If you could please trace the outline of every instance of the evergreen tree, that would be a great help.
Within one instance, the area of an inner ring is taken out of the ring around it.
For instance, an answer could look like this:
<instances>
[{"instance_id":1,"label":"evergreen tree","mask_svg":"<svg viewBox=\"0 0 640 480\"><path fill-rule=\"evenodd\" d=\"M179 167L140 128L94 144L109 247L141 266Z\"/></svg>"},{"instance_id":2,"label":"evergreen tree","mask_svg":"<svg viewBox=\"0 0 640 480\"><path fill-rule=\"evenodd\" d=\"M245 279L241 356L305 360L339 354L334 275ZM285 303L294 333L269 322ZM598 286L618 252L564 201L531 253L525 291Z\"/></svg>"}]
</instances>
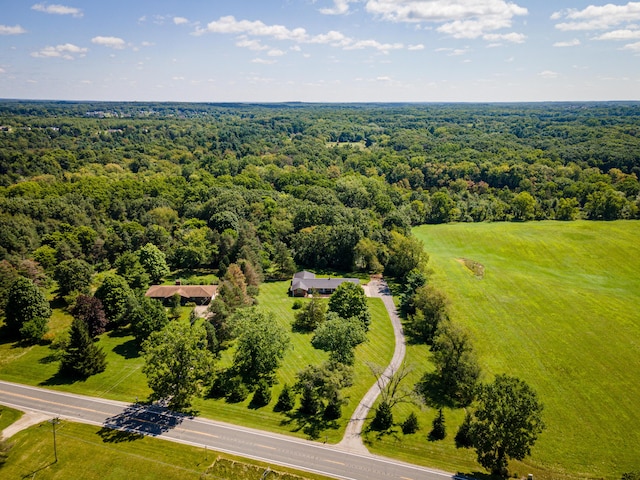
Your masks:
<instances>
[{"instance_id":1,"label":"evergreen tree","mask_svg":"<svg viewBox=\"0 0 640 480\"><path fill-rule=\"evenodd\" d=\"M375 416L371 424L371 429L378 431L383 431L387 430L393 426L393 416L391 407L388 402L383 401L377 406Z\"/></svg>"},{"instance_id":2,"label":"evergreen tree","mask_svg":"<svg viewBox=\"0 0 640 480\"><path fill-rule=\"evenodd\" d=\"M446 429L444 415L442 409L439 409L438 415L434 419L432 425L432 429L429 435L429 440L434 441L443 440L446 436Z\"/></svg>"},{"instance_id":3,"label":"evergreen tree","mask_svg":"<svg viewBox=\"0 0 640 480\"><path fill-rule=\"evenodd\" d=\"M407 435L408 434L412 434L418 431L420 427L419 422L417 416L414 412L411 412L404 422L402 424L402 430L403 434Z\"/></svg>"},{"instance_id":4,"label":"evergreen tree","mask_svg":"<svg viewBox=\"0 0 640 480\"><path fill-rule=\"evenodd\" d=\"M295 395L293 391L289 385L285 384L282 390L279 395L277 402L274 408L275 411L279 411L286 412L292 410L295 404Z\"/></svg>"},{"instance_id":5,"label":"evergreen tree","mask_svg":"<svg viewBox=\"0 0 640 480\"><path fill-rule=\"evenodd\" d=\"M86 378L92 375L103 372L106 368L106 355L102 348L95 344L90 337L86 323L82 320L78 318L74 318L71 326L68 346L65 350L60 367L60 372L66 374L81 378Z\"/></svg>"},{"instance_id":6,"label":"evergreen tree","mask_svg":"<svg viewBox=\"0 0 640 480\"><path fill-rule=\"evenodd\" d=\"M471 448L473 445L473 440L471 436L472 417L470 413L467 411L463 422L460 426L455 436L455 440L456 448Z\"/></svg>"},{"instance_id":7,"label":"evergreen tree","mask_svg":"<svg viewBox=\"0 0 640 480\"><path fill-rule=\"evenodd\" d=\"M255 407L261 407L265 406L269 404L271 400L271 390L269 385L267 381L263 379L258 382L256 390L252 398L251 405Z\"/></svg>"}]
</instances>

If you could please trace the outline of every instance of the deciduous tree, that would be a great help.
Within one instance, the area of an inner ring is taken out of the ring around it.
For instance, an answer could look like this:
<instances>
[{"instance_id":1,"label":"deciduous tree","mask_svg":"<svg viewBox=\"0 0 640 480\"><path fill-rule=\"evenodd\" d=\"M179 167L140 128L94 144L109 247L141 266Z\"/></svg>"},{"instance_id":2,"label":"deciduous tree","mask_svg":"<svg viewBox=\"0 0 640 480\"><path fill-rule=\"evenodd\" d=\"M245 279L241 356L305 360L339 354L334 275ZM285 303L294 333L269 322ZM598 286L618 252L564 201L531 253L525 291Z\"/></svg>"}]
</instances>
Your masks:
<instances>
[{"instance_id":1,"label":"deciduous tree","mask_svg":"<svg viewBox=\"0 0 640 480\"><path fill-rule=\"evenodd\" d=\"M63 297L74 291L82 293L87 293L90 286L93 272L93 268L84 260L75 258L75 259L66 260L61 262L55 267L53 276L58 284L58 294Z\"/></svg>"},{"instance_id":2,"label":"deciduous tree","mask_svg":"<svg viewBox=\"0 0 640 480\"><path fill-rule=\"evenodd\" d=\"M271 381L289 345L289 337L286 331L276 323L272 315L266 314L254 308L239 310L234 319L239 332L237 347L234 357L233 367L243 378L249 384L255 383L262 379Z\"/></svg>"},{"instance_id":3,"label":"deciduous tree","mask_svg":"<svg viewBox=\"0 0 640 480\"><path fill-rule=\"evenodd\" d=\"M326 300L316 297L314 297L305 303L302 309L299 310L294 316L293 328L295 331L308 332L313 331L326 320L327 304Z\"/></svg>"},{"instance_id":4,"label":"deciduous tree","mask_svg":"<svg viewBox=\"0 0 640 480\"><path fill-rule=\"evenodd\" d=\"M149 276L152 283L157 284L161 282L164 277L168 275L170 271L166 261L166 255L155 245L151 243L146 243L138 252L139 259L140 263Z\"/></svg>"},{"instance_id":5,"label":"deciduous tree","mask_svg":"<svg viewBox=\"0 0 640 480\"><path fill-rule=\"evenodd\" d=\"M22 277L18 277L9 288L6 308L5 325L10 335L19 335L22 341L37 343L48 330L48 320L52 312L49 303L39 288L34 284L32 280Z\"/></svg>"},{"instance_id":6,"label":"deciduous tree","mask_svg":"<svg viewBox=\"0 0 640 480\"><path fill-rule=\"evenodd\" d=\"M367 340L366 333L361 321L357 318L353 317L346 319L339 317L335 312L330 312L327 316L327 320L317 328L311 342L314 347L321 350L329 352L330 359L337 363L342 363L346 365L353 365L355 358L354 348Z\"/></svg>"},{"instance_id":7,"label":"deciduous tree","mask_svg":"<svg viewBox=\"0 0 640 480\"><path fill-rule=\"evenodd\" d=\"M71 311L72 315L76 318L83 320L87 326L90 338L94 338L103 333L104 333L108 322L101 301L97 298L93 296L83 295L79 295L76 300L75 304Z\"/></svg>"},{"instance_id":8,"label":"deciduous tree","mask_svg":"<svg viewBox=\"0 0 640 480\"><path fill-rule=\"evenodd\" d=\"M479 463L493 474L506 476L508 459L522 460L530 454L531 448L544 428L541 414L543 409L535 391L521 379L499 374L492 384L484 385L480 390L477 407L471 426L471 437Z\"/></svg>"},{"instance_id":9,"label":"deciduous tree","mask_svg":"<svg viewBox=\"0 0 640 480\"><path fill-rule=\"evenodd\" d=\"M192 326L184 322L174 321L167 324L162 330L153 332L143 344L145 363L143 370L147 377L147 381L153 392L150 397L155 400L162 399L167 399L170 408L179 410L189 407L194 396L202 394L204 385L211 375L214 360L212 354L208 351L206 341L206 333L203 327L196 325Z\"/></svg>"},{"instance_id":10,"label":"deciduous tree","mask_svg":"<svg viewBox=\"0 0 640 480\"><path fill-rule=\"evenodd\" d=\"M364 290L361 286L350 282L344 282L337 287L335 291L331 296L329 300L329 311L334 312L339 316L345 319L352 318L357 318L367 330L371 319Z\"/></svg>"}]
</instances>

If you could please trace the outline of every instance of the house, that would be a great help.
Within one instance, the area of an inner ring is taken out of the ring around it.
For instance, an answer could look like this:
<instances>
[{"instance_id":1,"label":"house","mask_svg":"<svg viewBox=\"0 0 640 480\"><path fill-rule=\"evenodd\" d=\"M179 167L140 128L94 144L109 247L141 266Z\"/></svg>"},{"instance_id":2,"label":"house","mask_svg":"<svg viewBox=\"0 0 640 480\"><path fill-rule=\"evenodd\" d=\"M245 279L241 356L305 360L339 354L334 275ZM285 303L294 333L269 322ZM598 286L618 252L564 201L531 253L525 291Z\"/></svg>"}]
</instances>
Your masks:
<instances>
[{"instance_id":1,"label":"house","mask_svg":"<svg viewBox=\"0 0 640 480\"><path fill-rule=\"evenodd\" d=\"M145 296L165 302L177 293L181 298L181 304L192 302L198 305L207 305L215 298L217 291L217 285L178 285L155 285L150 287L145 294Z\"/></svg>"},{"instance_id":2,"label":"house","mask_svg":"<svg viewBox=\"0 0 640 480\"><path fill-rule=\"evenodd\" d=\"M331 295L337 288L341 284L347 282L358 284L361 282L356 278L316 278L315 274L307 271L302 271L295 274L293 277L289 291L291 296L299 297L303 297L313 293L321 295Z\"/></svg>"}]
</instances>

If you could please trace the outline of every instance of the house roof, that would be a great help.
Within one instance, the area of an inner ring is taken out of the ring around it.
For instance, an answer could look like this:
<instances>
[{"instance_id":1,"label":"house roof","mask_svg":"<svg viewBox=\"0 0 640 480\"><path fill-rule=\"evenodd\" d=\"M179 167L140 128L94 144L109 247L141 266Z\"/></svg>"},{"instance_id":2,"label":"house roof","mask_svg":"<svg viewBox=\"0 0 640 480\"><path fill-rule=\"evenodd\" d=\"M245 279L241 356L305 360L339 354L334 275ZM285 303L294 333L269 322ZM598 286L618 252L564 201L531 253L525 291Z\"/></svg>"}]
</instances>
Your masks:
<instances>
[{"instance_id":1,"label":"house roof","mask_svg":"<svg viewBox=\"0 0 640 480\"><path fill-rule=\"evenodd\" d=\"M315 279L315 274L311 272L307 271L301 271L294 274L293 278L308 279Z\"/></svg>"},{"instance_id":2,"label":"house roof","mask_svg":"<svg viewBox=\"0 0 640 480\"><path fill-rule=\"evenodd\" d=\"M295 275L291 285L291 290L295 290L299 289L307 291L314 289L320 290L335 289L341 284L347 282L359 284L359 279L355 278L295 278Z\"/></svg>"},{"instance_id":3,"label":"house roof","mask_svg":"<svg viewBox=\"0 0 640 480\"><path fill-rule=\"evenodd\" d=\"M177 293L184 298L213 298L217 291L217 285L154 285L149 288L145 294L145 296L155 298L168 298Z\"/></svg>"}]
</instances>

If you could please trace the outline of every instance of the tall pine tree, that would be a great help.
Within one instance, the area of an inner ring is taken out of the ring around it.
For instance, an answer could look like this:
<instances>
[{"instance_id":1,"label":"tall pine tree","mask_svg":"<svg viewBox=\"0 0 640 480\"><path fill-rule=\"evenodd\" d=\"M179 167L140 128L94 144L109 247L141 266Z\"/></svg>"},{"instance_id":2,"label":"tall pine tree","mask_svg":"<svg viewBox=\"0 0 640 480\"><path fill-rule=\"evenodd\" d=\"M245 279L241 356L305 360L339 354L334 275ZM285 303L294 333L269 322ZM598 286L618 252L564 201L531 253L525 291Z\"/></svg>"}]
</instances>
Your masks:
<instances>
[{"instance_id":1,"label":"tall pine tree","mask_svg":"<svg viewBox=\"0 0 640 480\"><path fill-rule=\"evenodd\" d=\"M86 323L82 320L78 318L74 318L71 326L69 343L63 355L59 372L81 378L86 378L92 375L103 372L106 368L106 355L102 348L92 342Z\"/></svg>"}]
</instances>

